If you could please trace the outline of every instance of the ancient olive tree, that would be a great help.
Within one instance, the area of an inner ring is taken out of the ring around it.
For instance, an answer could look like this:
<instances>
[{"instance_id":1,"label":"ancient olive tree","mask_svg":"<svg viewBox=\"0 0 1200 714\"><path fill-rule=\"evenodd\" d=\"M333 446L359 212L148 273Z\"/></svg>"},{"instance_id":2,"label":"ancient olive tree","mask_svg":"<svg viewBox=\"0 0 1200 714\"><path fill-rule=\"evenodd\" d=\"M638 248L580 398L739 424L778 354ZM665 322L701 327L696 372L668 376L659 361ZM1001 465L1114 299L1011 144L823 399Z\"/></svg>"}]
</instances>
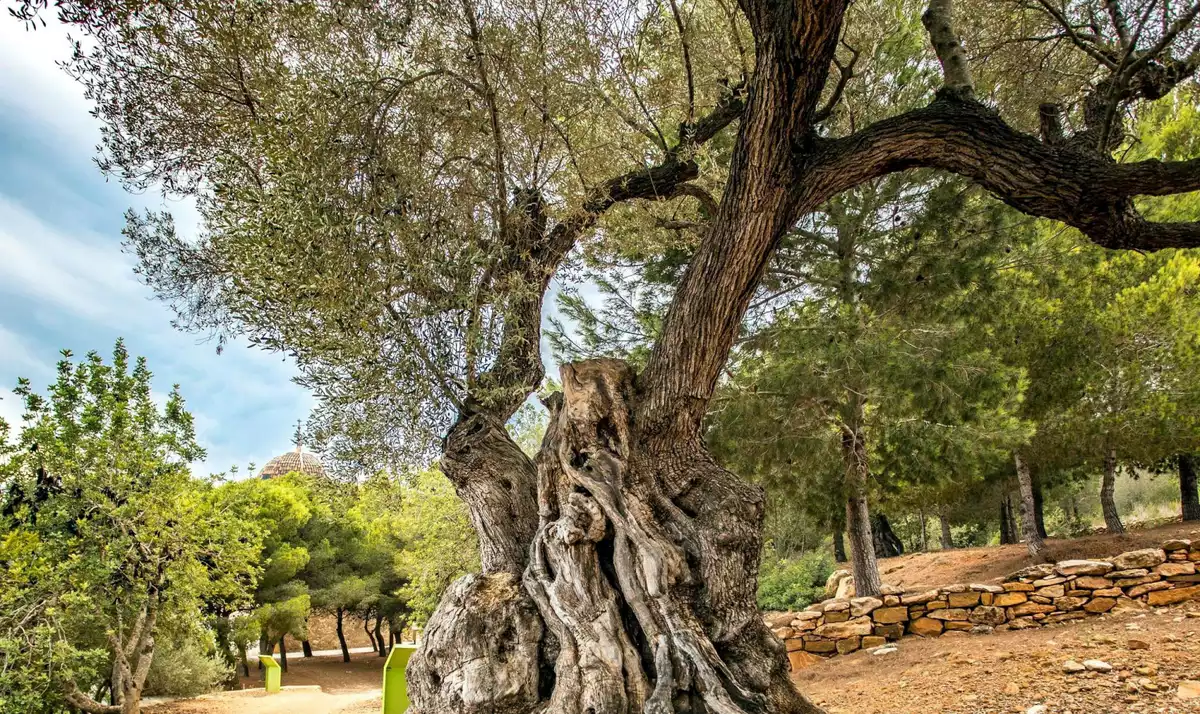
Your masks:
<instances>
[{"instance_id":1,"label":"ancient olive tree","mask_svg":"<svg viewBox=\"0 0 1200 714\"><path fill-rule=\"evenodd\" d=\"M1024 213L1063 221L1103 246L1144 250L1200 244L1200 224L1148 221L1134 199L1200 188L1199 161L1114 161L1128 107L1160 97L1196 71L1194 19L1200 6L1118 3L1015 6L1039 32L1062 36L1057 51L1090 68L1069 94L1045 98L1040 139L1018 129L978 97L949 0L934 0L922 15L946 81L925 106L835 132L826 127L855 71L840 44L849 4L843 0L754 0L651 4L607 0L416 3L160 3L60 0L59 17L87 35L69 69L84 83L105 126L103 166L131 182L197 195L206 226L200 241L183 240L163 215L131 216L127 234L146 281L177 308L182 327L245 335L264 347L291 352L329 416L315 427L349 468L368 468L443 432L441 467L468 506L480 540L482 570L449 587L408 670L418 712L817 712L792 686L783 649L757 615L755 588L764 500L760 491L714 463L700 437L700 425L753 293L780 238L806 214L843 191L892 172L924 166L960 174ZM541 381L540 312L549 281L604 216L650 200L686 201L707 224L641 372L611 358L564 365L542 451L531 461L504 431L504 423ZM28 0L17 13L32 19L46 0Z\"/></svg>"}]
</instances>

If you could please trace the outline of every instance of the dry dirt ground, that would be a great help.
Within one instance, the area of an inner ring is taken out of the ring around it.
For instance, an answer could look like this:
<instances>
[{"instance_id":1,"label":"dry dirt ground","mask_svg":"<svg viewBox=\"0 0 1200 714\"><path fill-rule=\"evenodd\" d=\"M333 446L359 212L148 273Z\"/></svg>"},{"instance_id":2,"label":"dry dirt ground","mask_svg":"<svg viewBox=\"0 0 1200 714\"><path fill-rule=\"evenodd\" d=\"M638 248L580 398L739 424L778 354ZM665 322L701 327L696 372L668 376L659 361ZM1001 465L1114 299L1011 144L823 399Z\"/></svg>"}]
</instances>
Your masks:
<instances>
[{"instance_id":1,"label":"dry dirt ground","mask_svg":"<svg viewBox=\"0 0 1200 714\"><path fill-rule=\"evenodd\" d=\"M948 714L993 714L1023 712L1042 704L1047 714L1173 713L1200 712L1200 698L1181 700L1177 693L1180 681L1200 680L1200 601L1174 607L1119 612L1084 621L1030 630L931 639L907 638L900 641L896 653L881 655L862 652L826 660L794 675L798 687L833 714L898 714L942 712ZM1080 661L1098 659L1112 666L1111 673L1065 674L1063 664L1068 660Z\"/></svg>"},{"instance_id":2,"label":"dry dirt ground","mask_svg":"<svg viewBox=\"0 0 1200 714\"><path fill-rule=\"evenodd\" d=\"M200 698L180 701L147 709L148 714L378 714L381 707L381 685L384 660L373 653L353 655L351 663L343 663L340 656L304 658L299 656L289 657L289 671L283 676L284 692L268 695L260 689L219 693ZM242 682L247 688L262 688L261 678L252 670L252 676Z\"/></svg>"},{"instance_id":3,"label":"dry dirt ground","mask_svg":"<svg viewBox=\"0 0 1200 714\"><path fill-rule=\"evenodd\" d=\"M957 583L983 582L1004 577L1033 563L1024 545L998 546L918 553L880 560L880 567L884 582L907 588L929 588ZM1047 539L1049 560L1058 561L1073 558L1109 557L1125 551L1148 547L1156 547L1166 540L1173 538L1200 539L1200 527L1195 522L1170 524L1151 529L1131 531L1120 535L1099 534L1069 540Z\"/></svg>"},{"instance_id":4,"label":"dry dirt ground","mask_svg":"<svg viewBox=\"0 0 1200 714\"><path fill-rule=\"evenodd\" d=\"M1015 714L1042 705L1046 714L1171 714L1200 713L1200 698L1183 701L1176 694L1181 681L1200 681L1200 601L1174 607L1116 612L1083 621L1038 629L983 635L900 640L896 653L881 655L862 652L826 660L794 675L798 687L833 714ZM369 653L356 655L350 664L342 664L340 657L290 658L284 685L308 687L272 695L251 691L227 693L148 709L151 714L376 714L379 710L383 660ZM1031 563L1023 546L1005 546L908 555L880 561L885 582L911 588L990 580L1005 576ZM1049 540L1051 559L1110 556L1126 550L1154 546L1171 537L1200 539L1200 527L1176 524L1119 536L1098 535L1067 541ZM1062 665L1068 660L1082 661L1099 659L1112 665L1112 673L1065 674ZM254 676L244 686L262 686Z\"/></svg>"}]
</instances>

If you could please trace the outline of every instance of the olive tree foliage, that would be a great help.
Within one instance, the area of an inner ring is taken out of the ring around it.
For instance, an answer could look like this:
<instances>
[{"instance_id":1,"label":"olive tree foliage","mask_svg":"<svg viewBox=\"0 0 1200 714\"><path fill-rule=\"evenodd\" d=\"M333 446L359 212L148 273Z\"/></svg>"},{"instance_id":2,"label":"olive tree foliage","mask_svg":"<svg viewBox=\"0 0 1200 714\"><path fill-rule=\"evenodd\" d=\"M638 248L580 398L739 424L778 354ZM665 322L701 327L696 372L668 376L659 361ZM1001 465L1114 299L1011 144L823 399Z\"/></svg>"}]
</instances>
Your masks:
<instances>
[{"instance_id":1,"label":"olive tree foliage","mask_svg":"<svg viewBox=\"0 0 1200 714\"><path fill-rule=\"evenodd\" d=\"M101 166L135 188L160 183L170 192L197 196L205 230L197 243L182 238L166 214L128 215L127 237L145 281L176 308L180 327L225 338L243 333L255 344L293 354L327 416L313 425L338 461L356 469L394 465L397 454L422 456L460 412L476 403L511 411L540 380L540 366L512 353L537 342L540 299L550 275L598 213L624 196L667 197L680 177L697 172L697 118L738 91L741 30L691 37L687 77L677 58L674 19L608 0L568 5L541 2L455 3L230 4L60 3L59 13L89 36L68 66L96 104L105 129ZM728 27L734 21L719 4L693 10Z\"/></svg>"},{"instance_id":2,"label":"olive tree foliage","mask_svg":"<svg viewBox=\"0 0 1200 714\"><path fill-rule=\"evenodd\" d=\"M415 711L815 713L789 681L784 650L761 620L754 603L764 508L763 494L714 462L701 440L701 423L770 258L788 231L839 193L899 171L925 167L959 174L1022 212L1062 221L1107 247L1152 249L1200 244L1197 224L1149 221L1133 199L1200 188L1196 160L1118 162L1114 153L1127 109L1193 77L1194 7L1156 2L1157 14L1126 3L1016 8L1038 35L997 22L981 27L980 36L1038 45L1045 27L1069 37L1049 50L1061 66L1082 68L1045 99L1046 111L1015 113L1013 123L984 100L1006 88L983 72L977 87L950 0L933 0L921 17L933 49L912 58L940 71L941 86L916 105L878 119L830 124L854 79L853 52L839 43L856 21L844 0L742 0L738 3L509 2L408 5L61 3L60 17L88 35L70 69L84 82L106 128L104 164L129 182L152 181L199 195L207 232L197 245L181 241L163 216L132 217L127 233L149 284L179 308L182 326L248 334L260 345L291 352L330 416L321 430L348 465L363 464L444 431L441 467L467 505L480 542L482 574L457 580L443 598L407 671ZM504 424L544 376L538 351L541 301L551 277L606 211L637 198L693 202L705 224L641 371L612 358L562 366L562 395L548 398L551 417L536 466L504 431ZM704 147L728 138L726 159L714 164ZM26 0L17 14L33 18L43 0ZM1092 38L1079 33L1091 14L1097 18ZM1023 132L1041 115L1040 138Z\"/></svg>"}]
</instances>

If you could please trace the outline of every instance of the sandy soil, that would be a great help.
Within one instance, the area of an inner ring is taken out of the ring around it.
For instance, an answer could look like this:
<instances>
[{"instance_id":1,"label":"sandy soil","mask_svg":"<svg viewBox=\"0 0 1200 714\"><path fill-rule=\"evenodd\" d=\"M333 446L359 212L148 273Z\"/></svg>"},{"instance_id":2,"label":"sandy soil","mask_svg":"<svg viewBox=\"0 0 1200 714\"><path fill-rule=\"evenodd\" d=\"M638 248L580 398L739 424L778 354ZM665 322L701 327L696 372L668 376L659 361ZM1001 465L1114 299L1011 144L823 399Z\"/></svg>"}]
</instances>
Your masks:
<instances>
[{"instance_id":1,"label":"sandy soil","mask_svg":"<svg viewBox=\"0 0 1200 714\"><path fill-rule=\"evenodd\" d=\"M995 547L962 549L911 554L880 560L880 568L884 582L907 588L923 588L970 582L984 582L1005 576L1033 563L1024 545L1007 545ZM1171 538L1200 539L1200 526L1193 522L1174 524L1117 535L1100 534L1070 540L1050 539L1046 541L1051 561L1073 558L1107 557L1129 550L1160 545L1164 541Z\"/></svg>"}]
</instances>

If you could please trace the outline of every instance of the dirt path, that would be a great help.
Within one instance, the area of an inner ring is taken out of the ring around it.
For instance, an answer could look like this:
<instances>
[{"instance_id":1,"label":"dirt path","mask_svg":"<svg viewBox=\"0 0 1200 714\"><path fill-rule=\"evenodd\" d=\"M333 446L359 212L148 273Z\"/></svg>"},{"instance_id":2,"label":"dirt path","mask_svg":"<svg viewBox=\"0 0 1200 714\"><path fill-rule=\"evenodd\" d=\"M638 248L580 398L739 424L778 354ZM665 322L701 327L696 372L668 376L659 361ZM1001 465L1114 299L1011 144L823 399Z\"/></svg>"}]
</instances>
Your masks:
<instances>
[{"instance_id":1,"label":"dirt path","mask_svg":"<svg viewBox=\"0 0 1200 714\"><path fill-rule=\"evenodd\" d=\"M289 672L283 676L284 692L268 695L259 688L263 685L255 672L241 683L247 690L218 693L198 698L147 708L148 714L377 714L381 706L381 688L383 660L371 653L353 656L351 663L342 663L340 655L307 658L299 657L289 658Z\"/></svg>"}]
</instances>

